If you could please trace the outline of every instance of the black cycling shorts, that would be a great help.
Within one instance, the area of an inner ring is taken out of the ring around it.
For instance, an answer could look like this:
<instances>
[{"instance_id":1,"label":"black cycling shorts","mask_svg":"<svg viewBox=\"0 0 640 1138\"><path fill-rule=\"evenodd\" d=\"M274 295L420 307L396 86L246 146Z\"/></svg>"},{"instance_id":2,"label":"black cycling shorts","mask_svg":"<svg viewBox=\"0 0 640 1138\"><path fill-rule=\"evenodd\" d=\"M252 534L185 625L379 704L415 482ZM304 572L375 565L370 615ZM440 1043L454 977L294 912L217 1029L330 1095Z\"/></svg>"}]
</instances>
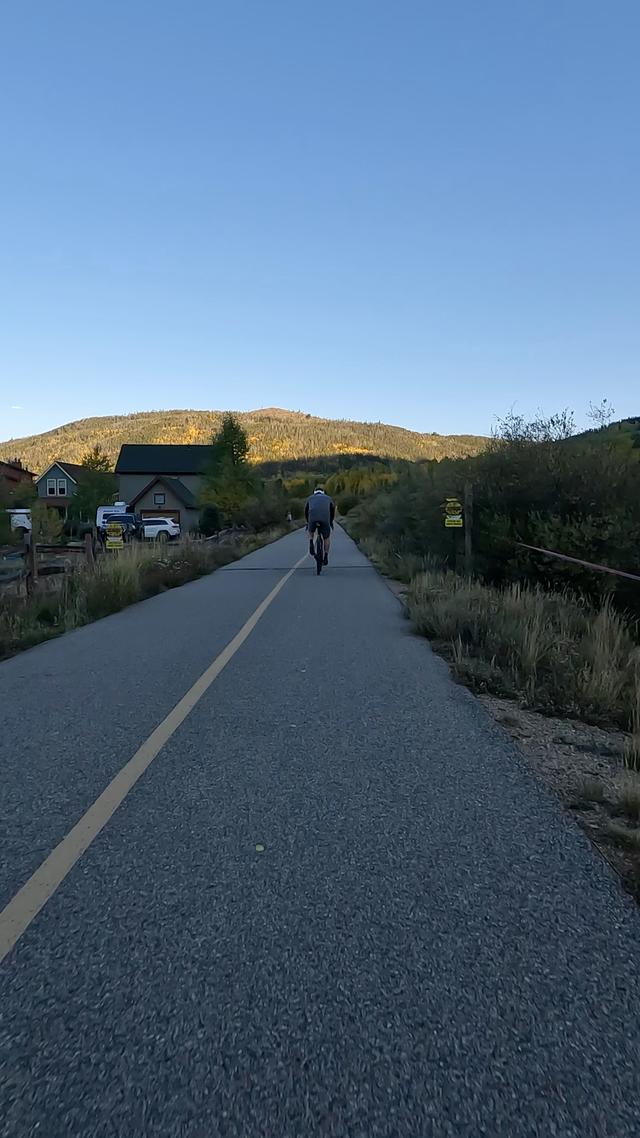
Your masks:
<instances>
[{"instance_id":1,"label":"black cycling shorts","mask_svg":"<svg viewBox=\"0 0 640 1138\"><path fill-rule=\"evenodd\" d=\"M318 521L309 521L307 527L309 533L314 534L318 528L319 529L324 539L328 539L330 537L331 529L329 522L317 520Z\"/></svg>"}]
</instances>

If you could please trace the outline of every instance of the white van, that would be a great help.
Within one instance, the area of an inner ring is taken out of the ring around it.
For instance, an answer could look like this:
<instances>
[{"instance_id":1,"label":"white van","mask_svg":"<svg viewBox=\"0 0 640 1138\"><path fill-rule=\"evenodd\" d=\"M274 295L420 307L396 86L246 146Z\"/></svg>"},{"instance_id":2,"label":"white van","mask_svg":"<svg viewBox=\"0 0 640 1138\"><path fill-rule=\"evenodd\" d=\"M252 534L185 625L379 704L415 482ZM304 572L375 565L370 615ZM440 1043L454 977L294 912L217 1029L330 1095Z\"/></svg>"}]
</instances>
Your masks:
<instances>
[{"instance_id":1,"label":"white van","mask_svg":"<svg viewBox=\"0 0 640 1138\"><path fill-rule=\"evenodd\" d=\"M118 502L108 505L102 505L98 506L96 514L96 527L98 530L102 528L105 515L121 513L125 513L127 510L126 502Z\"/></svg>"},{"instance_id":2,"label":"white van","mask_svg":"<svg viewBox=\"0 0 640 1138\"><path fill-rule=\"evenodd\" d=\"M10 525L12 530L17 531L21 531L23 535L32 531L32 525L31 514L30 509L16 508L14 509L8 509L7 512L10 516Z\"/></svg>"}]
</instances>

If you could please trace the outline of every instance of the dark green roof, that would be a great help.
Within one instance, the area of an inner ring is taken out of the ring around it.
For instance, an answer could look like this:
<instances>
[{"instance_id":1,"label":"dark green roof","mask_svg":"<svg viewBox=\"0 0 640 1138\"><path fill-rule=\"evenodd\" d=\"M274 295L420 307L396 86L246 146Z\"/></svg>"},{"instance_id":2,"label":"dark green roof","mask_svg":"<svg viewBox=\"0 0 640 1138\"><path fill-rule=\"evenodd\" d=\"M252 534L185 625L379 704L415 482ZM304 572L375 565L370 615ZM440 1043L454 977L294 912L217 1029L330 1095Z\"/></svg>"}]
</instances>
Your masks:
<instances>
[{"instance_id":1,"label":"dark green roof","mask_svg":"<svg viewBox=\"0 0 640 1138\"><path fill-rule=\"evenodd\" d=\"M125 444L121 448L115 470L116 474L176 475L197 474L202 473L210 454L210 448L204 445L190 444Z\"/></svg>"}]
</instances>

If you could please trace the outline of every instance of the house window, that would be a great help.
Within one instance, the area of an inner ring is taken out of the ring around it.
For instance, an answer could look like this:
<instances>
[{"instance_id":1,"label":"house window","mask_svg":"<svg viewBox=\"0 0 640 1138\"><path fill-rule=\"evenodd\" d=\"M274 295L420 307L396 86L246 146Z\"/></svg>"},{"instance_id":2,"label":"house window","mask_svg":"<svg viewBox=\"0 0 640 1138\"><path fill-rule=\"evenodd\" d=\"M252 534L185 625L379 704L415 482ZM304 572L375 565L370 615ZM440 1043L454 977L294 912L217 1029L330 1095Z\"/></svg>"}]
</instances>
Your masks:
<instances>
[{"instance_id":1,"label":"house window","mask_svg":"<svg viewBox=\"0 0 640 1138\"><path fill-rule=\"evenodd\" d=\"M55 478L47 478L47 496L55 496L57 492L57 484Z\"/></svg>"},{"instance_id":2,"label":"house window","mask_svg":"<svg viewBox=\"0 0 640 1138\"><path fill-rule=\"evenodd\" d=\"M159 506L165 506L165 493L158 492L154 494L154 505Z\"/></svg>"},{"instance_id":3,"label":"house window","mask_svg":"<svg viewBox=\"0 0 640 1138\"><path fill-rule=\"evenodd\" d=\"M59 496L66 496L67 492L67 480L64 478L59 478L57 481L57 492Z\"/></svg>"}]
</instances>

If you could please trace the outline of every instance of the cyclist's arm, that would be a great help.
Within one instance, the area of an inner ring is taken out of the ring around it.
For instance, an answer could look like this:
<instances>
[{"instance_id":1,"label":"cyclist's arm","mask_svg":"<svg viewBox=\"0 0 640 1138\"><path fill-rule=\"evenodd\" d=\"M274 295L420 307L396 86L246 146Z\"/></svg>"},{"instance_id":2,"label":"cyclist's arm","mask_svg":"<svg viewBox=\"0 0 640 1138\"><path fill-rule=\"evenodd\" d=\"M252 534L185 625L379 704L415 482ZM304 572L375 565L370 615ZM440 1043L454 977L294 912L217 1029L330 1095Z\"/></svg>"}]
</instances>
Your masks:
<instances>
[{"instance_id":1,"label":"cyclist's arm","mask_svg":"<svg viewBox=\"0 0 640 1138\"><path fill-rule=\"evenodd\" d=\"M335 504L332 499L330 507L330 522L332 528L334 524L334 522L336 509Z\"/></svg>"},{"instance_id":2,"label":"cyclist's arm","mask_svg":"<svg viewBox=\"0 0 640 1138\"><path fill-rule=\"evenodd\" d=\"M307 501L305 505L305 518L308 524L309 516L309 502Z\"/></svg>"}]
</instances>

